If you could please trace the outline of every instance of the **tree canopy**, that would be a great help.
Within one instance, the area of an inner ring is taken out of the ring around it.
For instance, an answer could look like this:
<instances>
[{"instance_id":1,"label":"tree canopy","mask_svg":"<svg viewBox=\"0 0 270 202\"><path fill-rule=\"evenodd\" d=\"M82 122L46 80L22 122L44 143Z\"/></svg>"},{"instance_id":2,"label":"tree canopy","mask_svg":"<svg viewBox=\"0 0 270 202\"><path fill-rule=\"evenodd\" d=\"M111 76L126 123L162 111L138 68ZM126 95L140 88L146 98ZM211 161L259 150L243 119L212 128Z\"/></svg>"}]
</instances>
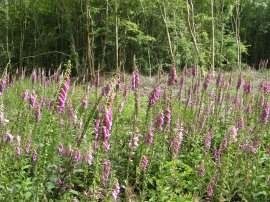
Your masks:
<instances>
[{"instance_id":1,"label":"tree canopy","mask_svg":"<svg viewBox=\"0 0 270 202\"><path fill-rule=\"evenodd\" d=\"M131 71L133 67L133 58L136 57L136 63L142 72L146 74L153 74L161 67L166 70L174 64L179 68L186 66L198 65L206 69L215 68L233 69L241 67L243 63L258 66L262 60L266 61L270 54L269 46L270 16L270 0L153 0L130 0L126 1L114 0L0 0L0 62L3 69L6 65L14 70L25 66L30 68L43 67L50 69L57 68L63 61L71 60L77 73L82 73L88 67L92 76L97 69L105 71Z\"/></svg>"}]
</instances>

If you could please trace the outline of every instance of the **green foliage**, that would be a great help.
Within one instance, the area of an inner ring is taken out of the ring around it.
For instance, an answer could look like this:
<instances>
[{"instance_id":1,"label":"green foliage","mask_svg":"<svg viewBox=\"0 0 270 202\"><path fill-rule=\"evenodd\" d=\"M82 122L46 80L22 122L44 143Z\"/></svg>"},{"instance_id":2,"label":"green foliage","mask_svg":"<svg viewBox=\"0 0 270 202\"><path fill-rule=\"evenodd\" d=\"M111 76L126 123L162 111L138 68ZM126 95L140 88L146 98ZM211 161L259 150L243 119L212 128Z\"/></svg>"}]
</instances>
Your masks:
<instances>
[{"instance_id":1,"label":"green foliage","mask_svg":"<svg viewBox=\"0 0 270 202\"><path fill-rule=\"evenodd\" d=\"M166 71L172 64L169 47L168 34L171 42L174 59L179 68L185 65L192 66L196 64L207 67L211 60L212 20L210 5L210 1L190 1L187 6L186 1L158 1L138 0L130 2L116 1L93 1L89 0L77 1L39 1L23 1L19 4L14 1L8 1L0 6L1 10L0 15L1 28L0 35L0 52L1 66L6 66L10 59L14 72L17 67L30 66L43 66L54 69L64 60L71 59L75 66L82 69L91 68L91 75L100 64L102 70L109 71L115 69L116 53L118 51L118 63L122 69L131 73L133 58L135 54L142 73L156 73L159 66L163 66ZM240 7L240 42L242 59L248 63L259 63L260 59L268 59L268 34L270 26L267 20L269 15L269 1L260 2L243 0ZM233 69L237 62L237 46L235 26L237 1L215 1L214 5L215 39L215 67L226 69ZM190 19L193 28L190 30L187 18L187 8L190 9ZM199 56L194 45L191 30L193 30L199 52ZM167 16L163 19L161 13L164 8ZM168 33L166 33L165 21L168 27ZM80 75L84 72L76 71ZM115 36L118 29L118 37ZM118 42L118 50L115 49ZM193 2L193 7L189 5ZM256 24L256 28L252 25Z\"/></svg>"},{"instance_id":2,"label":"green foliage","mask_svg":"<svg viewBox=\"0 0 270 202\"><path fill-rule=\"evenodd\" d=\"M149 201L175 201L175 200L183 202L191 201L193 197L192 196L191 194L192 190L191 190L194 185L194 183L192 177L195 174L193 169L179 160L174 160L176 161L167 162L163 162L160 168L160 171L155 175L154 179L153 179L156 186L156 187L155 191L151 192L150 193L151 197L150 197Z\"/></svg>"}]
</instances>

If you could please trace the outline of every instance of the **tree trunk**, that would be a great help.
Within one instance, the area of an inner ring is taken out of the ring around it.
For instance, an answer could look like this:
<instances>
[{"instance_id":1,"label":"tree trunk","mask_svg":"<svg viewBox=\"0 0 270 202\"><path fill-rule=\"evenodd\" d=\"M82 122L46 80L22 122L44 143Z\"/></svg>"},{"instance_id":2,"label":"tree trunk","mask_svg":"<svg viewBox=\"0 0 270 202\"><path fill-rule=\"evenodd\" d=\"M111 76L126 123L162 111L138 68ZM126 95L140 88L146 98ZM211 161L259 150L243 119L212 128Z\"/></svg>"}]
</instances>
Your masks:
<instances>
[{"instance_id":1,"label":"tree trunk","mask_svg":"<svg viewBox=\"0 0 270 202\"><path fill-rule=\"evenodd\" d=\"M118 41L118 13L117 15L118 11L118 6L116 1L115 3L115 16L116 14L115 19L115 52L116 56L115 54L116 59L115 57L116 72L120 71L119 70L118 66L119 62L118 53L119 48Z\"/></svg>"},{"instance_id":2,"label":"tree trunk","mask_svg":"<svg viewBox=\"0 0 270 202\"><path fill-rule=\"evenodd\" d=\"M173 64L175 64L175 62L172 46L171 39L168 25L167 21L167 17L166 10L164 3L163 4L163 9L160 4L160 9L163 20L165 25L167 38L168 39L168 43L171 57L172 63Z\"/></svg>"},{"instance_id":3,"label":"tree trunk","mask_svg":"<svg viewBox=\"0 0 270 202\"><path fill-rule=\"evenodd\" d=\"M6 52L8 61L7 66L7 68L11 66L11 60L9 46L9 7L8 0L5 0L6 17Z\"/></svg>"},{"instance_id":4,"label":"tree trunk","mask_svg":"<svg viewBox=\"0 0 270 202\"><path fill-rule=\"evenodd\" d=\"M212 62L211 66L213 75L214 77L215 67L215 28L214 13L214 0L211 0L211 7L212 23L212 59L211 64Z\"/></svg>"},{"instance_id":5,"label":"tree trunk","mask_svg":"<svg viewBox=\"0 0 270 202\"><path fill-rule=\"evenodd\" d=\"M87 41L87 63L89 67L90 71L91 79L94 75L94 70L95 72L94 68L93 61L92 46L91 48L92 44L92 40L90 36L90 31L91 17L89 7L90 7L89 0L86 0L86 25Z\"/></svg>"}]
</instances>

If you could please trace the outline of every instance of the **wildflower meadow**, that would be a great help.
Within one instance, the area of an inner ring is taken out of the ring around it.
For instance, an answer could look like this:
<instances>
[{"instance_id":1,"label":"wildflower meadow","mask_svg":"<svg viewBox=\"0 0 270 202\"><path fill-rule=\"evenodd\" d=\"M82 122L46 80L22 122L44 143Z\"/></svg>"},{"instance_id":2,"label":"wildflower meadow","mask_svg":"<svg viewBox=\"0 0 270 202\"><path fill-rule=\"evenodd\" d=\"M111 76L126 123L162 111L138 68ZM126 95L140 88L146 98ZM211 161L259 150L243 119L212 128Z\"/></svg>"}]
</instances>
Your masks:
<instances>
[{"instance_id":1,"label":"wildflower meadow","mask_svg":"<svg viewBox=\"0 0 270 202\"><path fill-rule=\"evenodd\" d=\"M104 79L97 70L94 79L90 80L86 75L82 78L73 77L71 73L72 66L69 62L53 71L46 71L42 68L36 68L28 75L25 68L12 72L5 70L1 78L0 89L0 124L1 132L0 155L0 201L175 201L179 202L202 201L270 201L270 134L269 121L270 99L270 81L265 77L257 81L244 72L209 72L203 77L196 66L179 71L174 65L169 72L154 77L154 84L147 88L142 82L139 68L135 66L132 75L118 73Z\"/></svg>"}]
</instances>

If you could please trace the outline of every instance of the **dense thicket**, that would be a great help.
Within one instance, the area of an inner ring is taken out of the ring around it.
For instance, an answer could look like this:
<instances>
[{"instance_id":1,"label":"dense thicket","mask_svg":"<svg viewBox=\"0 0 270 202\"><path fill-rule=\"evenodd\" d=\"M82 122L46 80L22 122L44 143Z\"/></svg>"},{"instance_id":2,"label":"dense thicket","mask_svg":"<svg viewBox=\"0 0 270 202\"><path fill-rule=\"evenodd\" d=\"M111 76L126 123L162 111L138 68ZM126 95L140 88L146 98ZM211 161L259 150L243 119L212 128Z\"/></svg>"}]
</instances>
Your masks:
<instances>
[{"instance_id":1,"label":"dense thicket","mask_svg":"<svg viewBox=\"0 0 270 202\"><path fill-rule=\"evenodd\" d=\"M155 73L159 67L168 68L175 62L178 67L189 66L196 64L205 68L230 68L241 67L241 60L250 65L258 64L260 60L269 58L270 4L269 0L179 0L130 0L126 1L114 0L0 0L0 64L2 68L7 65L13 69L26 66L30 68L37 67L55 68L62 62L71 59L76 71L83 72L89 66L91 75L99 68L106 71L132 70L134 55L141 71L148 74Z\"/></svg>"}]
</instances>

